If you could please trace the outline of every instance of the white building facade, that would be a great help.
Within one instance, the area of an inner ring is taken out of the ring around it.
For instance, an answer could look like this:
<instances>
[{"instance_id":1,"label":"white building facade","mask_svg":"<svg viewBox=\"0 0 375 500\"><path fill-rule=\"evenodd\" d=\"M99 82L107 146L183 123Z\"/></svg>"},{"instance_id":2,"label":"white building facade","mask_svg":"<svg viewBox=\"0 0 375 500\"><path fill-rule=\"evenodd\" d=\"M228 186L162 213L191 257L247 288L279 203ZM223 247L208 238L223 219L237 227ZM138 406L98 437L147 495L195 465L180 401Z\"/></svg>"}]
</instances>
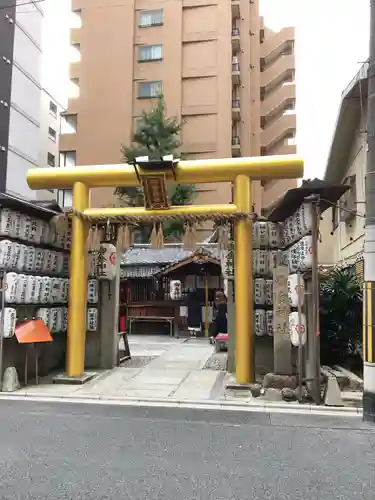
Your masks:
<instances>
[{"instance_id":1,"label":"white building facade","mask_svg":"<svg viewBox=\"0 0 375 500\"><path fill-rule=\"evenodd\" d=\"M4 15L0 22L0 52L2 52L2 64L4 72L0 66L0 81L5 80L0 85L0 100L4 103L0 108L0 144L3 148L0 163L2 173L0 181L0 191L31 200L51 200L57 197L53 191L44 190L36 192L29 189L26 180L27 171L31 168L52 166L59 167L58 141L60 129L60 115L64 106L61 102L61 95L54 97L55 89L48 89L48 62L44 53L44 47L50 47L52 42L46 34L46 27L55 20L45 14L48 2L57 3L52 0L27 3L23 0L17 0L17 7L9 6L12 2L4 2L8 6L3 9ZM0 0L0 4L5 0Z\"/></svg>"}]
</instances>

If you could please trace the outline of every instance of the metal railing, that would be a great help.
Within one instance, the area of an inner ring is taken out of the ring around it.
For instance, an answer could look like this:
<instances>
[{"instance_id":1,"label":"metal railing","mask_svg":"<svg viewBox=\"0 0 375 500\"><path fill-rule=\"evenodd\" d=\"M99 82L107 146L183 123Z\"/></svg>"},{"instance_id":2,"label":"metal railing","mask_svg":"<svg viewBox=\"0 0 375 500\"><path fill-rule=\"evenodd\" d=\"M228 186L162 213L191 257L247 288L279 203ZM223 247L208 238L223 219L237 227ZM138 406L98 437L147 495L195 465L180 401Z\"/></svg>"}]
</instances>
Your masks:
<instances>
[{"instance_id":1,"label":"metal railing","mask_svg":"<svg viewBox=\"0 0 375 500\"><path fill-rule=\"evenodd\" d=\"M232 61L232 72L240 72L240 67L239 63L233 63Z\"/></svg>"},{"instance_id":2,"label":"metal railing","mask_svg":"<svg viewBox=\"0 0 375 500\"><path fill-rule=\"evenodd\" d=\"M232 100L232 107L233 109L237 109L240 108L240 100L236 99Z\"/></svg>"},{"instance_id":3,"label":"metal railing","mask_svg":"<svg viewBox=\"0 0 375 500\"><path fill-rule=\"evenodd\" d=\"M238 136L232 136L232 146L240 146L240 137Z\"/></svg>"},{"instance_id":4,"label":"metal railing","mask_svg":"<svg viewBox=\"0 0 375 500\"><path fill-rule=\"evenodd\" d=\"M238 28L232 28L232 37L236 37L240 36L240 29Z\"/></svg>"}]
</instances>

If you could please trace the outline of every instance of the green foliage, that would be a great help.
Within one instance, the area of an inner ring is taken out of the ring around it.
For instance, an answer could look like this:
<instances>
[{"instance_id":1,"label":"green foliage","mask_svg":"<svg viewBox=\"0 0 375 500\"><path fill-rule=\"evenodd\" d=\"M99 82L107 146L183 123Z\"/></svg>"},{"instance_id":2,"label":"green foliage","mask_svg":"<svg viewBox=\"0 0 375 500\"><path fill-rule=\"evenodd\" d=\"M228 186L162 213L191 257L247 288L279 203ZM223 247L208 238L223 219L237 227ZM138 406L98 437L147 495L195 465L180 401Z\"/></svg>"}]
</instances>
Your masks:
<instances>
[{"instance_id":1,"label":"green foliage","mask_svg":"<svg viewBox=\"0 0 375 500\"><path fill-rule=\"evenodd\" d=\"M329 275L321 279L320 292L320 331L321 363L330 365L335 364L341 364L355 370L362 363L360 354L362 335L362 293L361 284L353 266L351 267L334 269Z\"/></svg>"},{"instance_id":2,"label":"green foliage","mask_svg":"<svg viewBox=\"0 0 375 500\"><path fill-rule=\"evenodd\" d=\"M178 155L178 151L181 146L180 135L183 124L174 118L166 117L166 111L164 98L161 94L157 100L156 106L151 111L143 111L140 118L137 123L136 131L133 137L133 141L130 146L122 145L121 149L124 163L130 163L138 156L147 156L151 159L158 159L162 156L170 154ZM195 195L195 185L182 185L178 184L170 187L169 192L169 198L172 205L186 205L192 202ZM130 206L143 206L144 202L143 190L139 187L119 187L115 189L115 194L126 202ZM165 222L164 226L164 231L165 237L181 237L184 231L183 224L179 222ZM142 235L142 240L148 241L151 230L150 225L146 225L139 228Z\"/></svg>"}]
</instances>

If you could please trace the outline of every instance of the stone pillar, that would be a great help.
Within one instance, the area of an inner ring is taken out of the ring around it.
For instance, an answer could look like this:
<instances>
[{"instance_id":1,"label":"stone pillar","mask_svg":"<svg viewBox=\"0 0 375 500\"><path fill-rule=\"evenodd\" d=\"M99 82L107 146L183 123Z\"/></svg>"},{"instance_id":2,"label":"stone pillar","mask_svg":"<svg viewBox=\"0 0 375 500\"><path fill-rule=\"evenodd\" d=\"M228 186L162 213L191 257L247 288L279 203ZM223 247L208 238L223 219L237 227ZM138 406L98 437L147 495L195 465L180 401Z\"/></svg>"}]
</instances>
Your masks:
<instances>
[{"instance_id":1,"label":"stone pillar","mask_svg":"<svg viewBox=\"0 0 375 500\"><path fill-rule=\"evenodd\" d=\"M282 375L292 375L292 350L289 332L289 312L288 289L288 266L277 266L273 272L273 303L274 325L274 373Z\"/></svg>"},{"instance_id":2,"label":"stone pillar","mask_svg":"<svg viewBox=\"0 0 375 500\"><path fill-rule=\"evenodd\" d=\"M100 336L99 340L100 350L100 368L105 369L110 369L117 366L119 353L118 319L119 313L119 299L120 277L120 256L118 252L116 261L117 263L117 269L116 278L111 281L101 281L100 286L100 326L99 331Z\"/></svg>"}]
</instances>

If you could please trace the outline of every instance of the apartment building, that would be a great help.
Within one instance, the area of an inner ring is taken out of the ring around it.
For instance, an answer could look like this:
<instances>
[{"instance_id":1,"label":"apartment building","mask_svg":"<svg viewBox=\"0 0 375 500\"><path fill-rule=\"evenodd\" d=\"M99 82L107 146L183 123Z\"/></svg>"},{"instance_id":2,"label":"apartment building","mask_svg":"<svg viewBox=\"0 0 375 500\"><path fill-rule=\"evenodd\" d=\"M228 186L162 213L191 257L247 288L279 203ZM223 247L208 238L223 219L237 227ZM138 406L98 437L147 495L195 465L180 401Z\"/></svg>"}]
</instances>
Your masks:
<instances>
[{"instance_id":1,"label":"apartment building","mask_svg":"<svg viewBox=\"0 0 375 500\"><path fill-rule=\"evenodd\" d=\"M71 0L77 22L71 33L71 43L75 50L76 58L70 65L70 78L76 89L76 97L69 100L65 119L71 124L69 132L61 135L60 144L62 163L82 165L121 163L120 144L130 144L137 119L143 110L151 108L160 89L164 92L168 116L175 116L184 121L182 132L182 151L188 159L285 154L296 153L295 139L296 127L295 105L296 93L295 83L294 28L285 28L276 34L267 28L259 14L259 0L130 0L126 1L106 0ZM272 181L254 186L254 204L257 212L273 203L285 190L296 185L295 181ZM197 203L231 202L231 185L202 184L198 186ZM91 201L92 206L103 206L117 202L111 189L93 190Z\"/></svg>"},{"instance_id":2,"label":"apartment building","mask_svg":"<svg viewBox=\"0 0 375 500\"><path fill-rule=\"evenodd\" d=\"M55 198L55 193L44 189L36 193L28 188L26 178L27 170L35 167L58 166L58 143L62 106L46 87L47 82L45 76L49 72L48 61L43 59L43 46L55 41L46 38L44 28L51 20L44 12L51 0L45 2L18 0L12 1L0 0L0 169L0 192L5 192L28 199L40 199L47 200Z\"/></svg>"}]
</instances>

